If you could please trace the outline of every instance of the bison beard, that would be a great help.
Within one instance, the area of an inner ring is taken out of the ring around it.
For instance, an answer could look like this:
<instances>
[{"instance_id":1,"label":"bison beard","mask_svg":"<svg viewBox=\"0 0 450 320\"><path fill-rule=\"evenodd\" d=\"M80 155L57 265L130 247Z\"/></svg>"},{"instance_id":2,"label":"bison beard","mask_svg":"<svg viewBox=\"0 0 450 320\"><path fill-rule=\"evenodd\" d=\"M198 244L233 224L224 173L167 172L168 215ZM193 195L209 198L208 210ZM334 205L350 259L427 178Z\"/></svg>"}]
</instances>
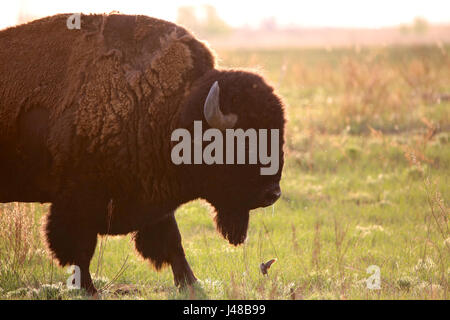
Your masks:
<instances>
[{"instance_id":1,"label":"bison beard","mask_svg":"<svg viewBox=\"0 0 450 320\"><path fill-rule=\"evenodd\" d=\"M92 294L97 293L88 269L96 247L98 235L121 235L133 233L137 251L158 269L166 265L172 268L175 284L179 286L192 284L196 279L186 259L174 213L181 204L200 198L209 201L216 209L215 223L218 231L234 246L245 242L249 220L249 209L265 206L278 199L283 157L284 112L282 103L263 78L251 72L217 69L213 53L184 28L168 22L146 16L109 15L81 15L81 30L69 30L66 26L67 15L57 15L0 31L0 203L17 201L52 203L44 229L47 247L62 266L77 265L81 272L81 286ZM203 128L280 129L280 166L277 175L260 177L258 165L240 166L174 165L171 160L171 133L178 128L191 129L195 121L202 121Z\"/></svg>"},{"instance_id":2,"label":"bison beard","mask_svg":"<svg viewBox=\"0 0 450 320\"><path fill-rule=\"evenodd\" d=\"M240 209L231 210L222 208L218 210L214 220L215 220L217 230L228 240L230 244L237 245L242 244L245 240L247 236L248 225L249 221L249 211Z\"/></svg>"}]
</instances>

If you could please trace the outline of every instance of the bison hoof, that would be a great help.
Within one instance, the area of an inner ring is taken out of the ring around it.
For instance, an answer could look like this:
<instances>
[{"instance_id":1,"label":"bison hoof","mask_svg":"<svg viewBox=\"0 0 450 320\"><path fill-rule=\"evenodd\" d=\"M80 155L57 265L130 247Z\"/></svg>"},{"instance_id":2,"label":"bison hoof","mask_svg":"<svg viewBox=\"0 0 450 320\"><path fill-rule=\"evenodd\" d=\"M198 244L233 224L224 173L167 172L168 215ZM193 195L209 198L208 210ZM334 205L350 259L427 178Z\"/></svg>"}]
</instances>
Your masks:
<instances>
[{"instance_id":1,"label":"bison hoof","mask_svg":"<svg viewBox=\"0 0 450 320\"><path fill-rule=\"evenodd\" d=\"M174 278L175 286L179 287L180 288L185 288L194 284L197 280L193 273L191 272L188 274L186 274L182 276L177 277L176 275Z\"/></svg>"},{"instance_id":2,"label":"bison hoof","mask_svg":"<svg viewBox=\"0 0 450 320\"><path fill-rule=\"evenodd\" d=\"M86 294L92 298L93 299L97 300L100 296L97 290L92 283L83 285L82 283L81 288L85 290Z\"/></svg>"},{"instance_id":3,"label":"bison hoof","mask_svg":"<svg viewBox=\"0 0 450 320\"><path fill-rule=\"evenodd\" d=\"M97 292L95 293L92 295L91 294L91 299L94 300L100 300L102 299L101 295Z\"/></svg>"}]
</instances>

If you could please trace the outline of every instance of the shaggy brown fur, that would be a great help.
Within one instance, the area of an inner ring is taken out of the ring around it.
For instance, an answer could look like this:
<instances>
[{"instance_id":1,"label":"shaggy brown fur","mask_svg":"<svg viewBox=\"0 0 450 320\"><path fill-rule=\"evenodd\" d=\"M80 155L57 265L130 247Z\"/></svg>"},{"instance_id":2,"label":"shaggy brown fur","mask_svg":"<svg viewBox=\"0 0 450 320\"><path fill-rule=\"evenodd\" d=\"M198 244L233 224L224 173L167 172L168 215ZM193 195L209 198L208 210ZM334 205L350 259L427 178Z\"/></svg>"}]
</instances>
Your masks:
<instances>
[{"instance_id":1,"label":"shaggy brown fur","mask_svg":"<svg viewBox=\"0 0 450 320\"><path fill-rule=\"evenodd\" d=\"M82 286L91 292L95 292L88 270L98 234L125 234L136 231L136 248L158 268L165 264L172 265L176 284L192 283L195 278L185 258L174 214L176 208L183 203L200 197L209 201L217 210L216 222L218 230L233 244L243 243L246 236L250 209L258 207L265 192L279 183L283 161L281 152L279 173L274 176L260 176L258 165L220 166L174 166L170 158L172 130L182 127L192 130L193 120L202 120L207 129L202 106L212 84L219 80L221 91L220 101L222 113L233 112L239 116L236 128L280 128L280 146L283 145L284 114L281 102L261 77L248 72L217 70L211 51L184 29L174 24L145 16L107 15L81 15L81 30L66 29L67 15L58 15L0 31L0 202L21 201L52 202L46 225L47 246L62 265L75 264L81 266ZM112 212L108 212L108 204L112 204Z\"/></svg>"}]
</instances>

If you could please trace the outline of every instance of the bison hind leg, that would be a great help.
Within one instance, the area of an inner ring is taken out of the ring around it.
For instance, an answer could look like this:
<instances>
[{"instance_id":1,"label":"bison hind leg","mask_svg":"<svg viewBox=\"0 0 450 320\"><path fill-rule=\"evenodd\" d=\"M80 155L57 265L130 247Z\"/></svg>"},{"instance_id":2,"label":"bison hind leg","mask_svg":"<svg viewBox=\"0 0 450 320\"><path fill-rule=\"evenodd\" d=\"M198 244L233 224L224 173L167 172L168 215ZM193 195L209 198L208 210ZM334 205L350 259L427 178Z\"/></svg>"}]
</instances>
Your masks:
<instances>
[{"instance_id":1,"label":"bison hind leg","mask_svg":"<svg viewBox=\"0 0 450 320\"><path fill-rule=\"evenodd\" d=\"M138 251L144 258L149 259L156 269L159 270L166 265L170 265L173 271L175 286L181 286L190 285L194 283L196 279L185 257L185 254L182 246L180 233L173 212L161 220L156 223L147 225L138 230L135 236L135 244Z\"/></svg>"},{"instance_id":2,"label":"bison hind leg","mask_svg":"<svg viewBox=\"0 0 450 320\"><path fill-rule=\"evenodd\" d=\"M90 262L95 250L97 241L97 233L91 224L78 213L84 213L82 209L78 210L73 206L67 204L53 203L47 218L44 231L47 246L61 266L65 266L74 265L80 267L80 273L81 287L87 291L90 295L94 295L98 292L93 285L89 269Z\"/></svg>"}]
</instances>

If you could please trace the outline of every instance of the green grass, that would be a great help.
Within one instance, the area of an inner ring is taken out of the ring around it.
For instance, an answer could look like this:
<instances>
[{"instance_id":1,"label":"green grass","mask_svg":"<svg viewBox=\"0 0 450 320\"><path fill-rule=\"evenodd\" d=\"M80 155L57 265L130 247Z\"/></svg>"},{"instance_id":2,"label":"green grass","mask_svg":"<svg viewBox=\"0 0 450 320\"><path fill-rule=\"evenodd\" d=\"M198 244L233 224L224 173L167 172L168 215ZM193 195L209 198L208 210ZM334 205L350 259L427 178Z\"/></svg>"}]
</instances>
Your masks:
<instances>
[{"instance_id":1,"label":"green grass","mask_svg":"<svg viewBox=\"0 0 450 320\"><path fill-rule=\"evenodd\" d=\"M174 286L170 268L158 273L135 252L131 236L101 238L91 268L98 288L103 288L102 297L106 299L448 299L450 268L450 253L449 210L446 206L450 197L450 103L439 98L450 91L449 47L405 47L401 48L344 49L336 50L228 51L219 53L223 66L258 67L277 88L286 101L288 119L285 167L282 182L283 196L272 208L254 210L251 215L248 240L240 247L232 247L216 232L208 206L199 201L186 204L176 214L187 258L200 282L192 290L179 292ZM0 299L87 299L83 292L66 290L65 284L68 274L49 259L39 236L39 220L49 207L35 204L0 204ZM367 268L375 264L381 269L381 290L370 290L366 288ZM259 272L259 263L278 258L266 277Z\"/></svg>"}]
</instances>

